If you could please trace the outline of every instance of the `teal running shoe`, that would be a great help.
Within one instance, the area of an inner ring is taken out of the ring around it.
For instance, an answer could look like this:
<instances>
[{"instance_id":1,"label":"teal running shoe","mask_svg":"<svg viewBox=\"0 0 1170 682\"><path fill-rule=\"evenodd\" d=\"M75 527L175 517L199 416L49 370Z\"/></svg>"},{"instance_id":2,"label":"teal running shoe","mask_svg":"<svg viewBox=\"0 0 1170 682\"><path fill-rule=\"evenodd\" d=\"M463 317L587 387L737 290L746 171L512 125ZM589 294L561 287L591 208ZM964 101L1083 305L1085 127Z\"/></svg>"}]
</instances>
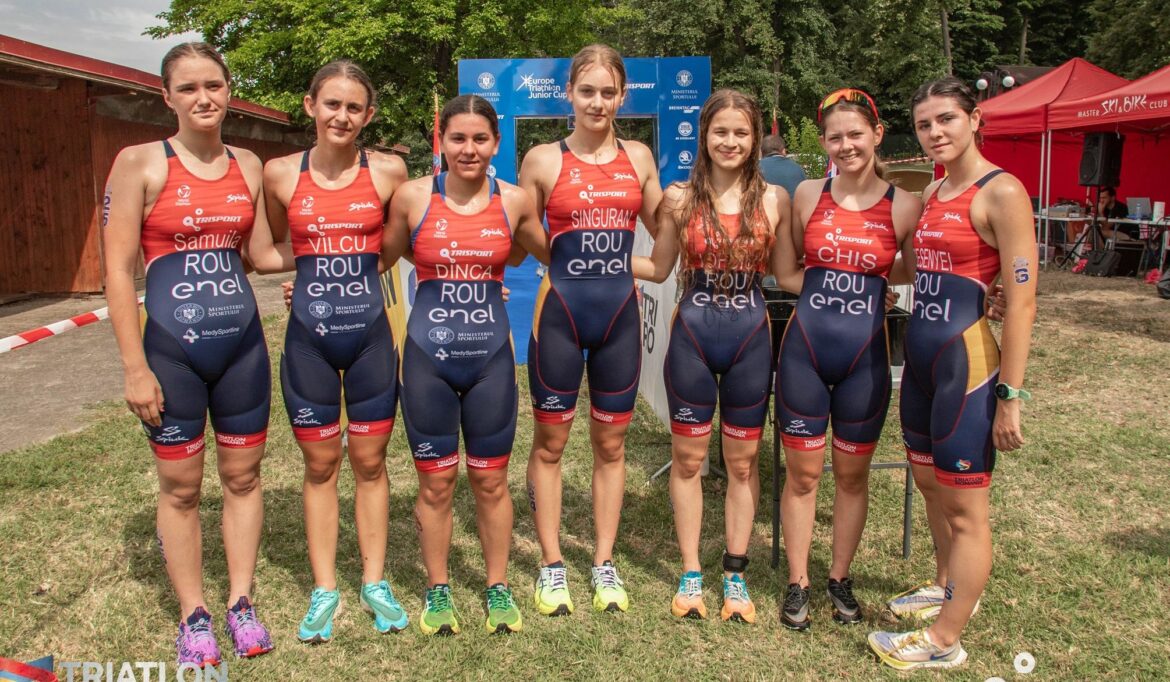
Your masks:
<instances>
[{"instance_id":1,"label":"teal running shoe","mask_svg":"<svg viewBox=\"0 0 1170 682\"><path fill-rule=\"evenodd\" d=\"M333 619L340 605L340 593L336 590L326 590L318 586L311 594L309 608L298 629L298 640L307 643L323 643L332 640Z\"/></svg>"},{"instance_id":2,"label":"teal running shoe","mask_svg":"<svg viewBox=\"0 0 1170 682\"><path fill-rule=\"evenodd\" d=\"M361 589L360 602L364 610L374 615L374 625L378 632L385 634L401 632L408 626L409 620L407 614L396 599L387 581L383 580L379 582L363 584Z\"/></svg>"}]
</instances>

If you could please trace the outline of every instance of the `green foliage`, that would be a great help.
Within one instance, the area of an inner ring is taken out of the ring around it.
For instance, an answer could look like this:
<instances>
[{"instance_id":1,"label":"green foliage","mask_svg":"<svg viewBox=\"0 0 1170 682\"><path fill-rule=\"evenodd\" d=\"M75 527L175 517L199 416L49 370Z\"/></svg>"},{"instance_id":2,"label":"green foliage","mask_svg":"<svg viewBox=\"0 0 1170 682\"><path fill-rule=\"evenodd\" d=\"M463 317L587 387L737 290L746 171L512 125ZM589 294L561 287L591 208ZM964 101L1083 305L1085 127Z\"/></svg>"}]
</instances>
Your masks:
<instances>
[{"instance_id":1,"label":"green foliage","mask_svg":"<svg viewBox=\"0 0 1170 682\"><path fill-rule=\"evenodd\" d=\"M1089 37L1087 57L1102 67L1130 79L1145 75L1170 63L1170 0L1093 0L1088 12L1091 24L1095 29Z\"/></svg>"},{"instance_id":2,"label":"green foliage","mask_svg":"<svg viewBox=\"0 0 1170 682\"><path fill-rule=\"evenodd\" d=\"M380 114L368 132L375 140L416 143L409 161L420 168L430 167L429 134L433 119L431 91L437 91L442 99L457 94L457 60L464 57L563 56L596 39L596 31L623 16L623 10L572 0L340 0L331 4L304 0L172 0L170 9L159 16L163 24L149 31L157 38L195 30L223 51L237 80L238 95L287 112L307 123L298 105L315 70L332 59L349 58L364 66L378 88Z\"/></svg>"},{"instance_id":3,"label":"green foliage","mask_svg":"<svg viewBox=\"0 0 1170 682\"><path fill-rule=\"evenodd\" d=\"M784 123L787 130L786 139L790 154L794 160L802 166L808 178L816 178L823 177L826 171L827 163L827 157L819 141L819 130L816 124L811 118L802 117L794 121L785 117Z\"/></svg>"}]
</instances>

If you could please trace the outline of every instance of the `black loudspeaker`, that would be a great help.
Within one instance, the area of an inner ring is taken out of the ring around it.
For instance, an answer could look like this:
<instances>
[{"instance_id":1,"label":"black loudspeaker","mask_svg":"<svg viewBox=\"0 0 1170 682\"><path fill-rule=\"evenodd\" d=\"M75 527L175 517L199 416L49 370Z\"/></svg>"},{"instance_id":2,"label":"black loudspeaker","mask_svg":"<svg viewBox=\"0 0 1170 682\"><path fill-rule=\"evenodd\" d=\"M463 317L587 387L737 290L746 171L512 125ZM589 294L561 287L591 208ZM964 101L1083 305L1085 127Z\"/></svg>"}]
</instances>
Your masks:
<instances>
[{"instance_id":1,"label":"black loudspeaker","mask_svg":"<svg viewBox=\"0 0 1170 682\"><path fill-rule=\"evenodd\" d=\"M1093 187L1108 186L1115 187L1120 184L1120 175L1124 135L1106 132L1085 134L1079 174L1079 185Z\"/></svg>"}]
</instances>

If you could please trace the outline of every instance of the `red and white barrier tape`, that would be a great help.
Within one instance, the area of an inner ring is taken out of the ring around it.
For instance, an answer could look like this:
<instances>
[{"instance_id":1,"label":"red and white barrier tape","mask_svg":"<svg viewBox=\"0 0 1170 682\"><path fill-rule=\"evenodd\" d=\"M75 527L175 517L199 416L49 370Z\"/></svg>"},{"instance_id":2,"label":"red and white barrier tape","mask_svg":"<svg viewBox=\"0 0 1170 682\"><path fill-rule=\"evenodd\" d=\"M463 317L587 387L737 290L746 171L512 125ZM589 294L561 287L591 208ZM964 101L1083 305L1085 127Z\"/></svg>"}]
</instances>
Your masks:
<instances>
[{"instance_id":1,"label":"red and white barrier tape","mask_svg":"<svg viewBox=\"0 0 1170 682\"><path fill-rule=\"evenodd\" d=\"M109 318L108 306L97 310L85 313L45 326L0 339L0 354L12 350L61 333ZM142 304L144 297L138 297L138 303Z\"/></svg>"}]
</instances>

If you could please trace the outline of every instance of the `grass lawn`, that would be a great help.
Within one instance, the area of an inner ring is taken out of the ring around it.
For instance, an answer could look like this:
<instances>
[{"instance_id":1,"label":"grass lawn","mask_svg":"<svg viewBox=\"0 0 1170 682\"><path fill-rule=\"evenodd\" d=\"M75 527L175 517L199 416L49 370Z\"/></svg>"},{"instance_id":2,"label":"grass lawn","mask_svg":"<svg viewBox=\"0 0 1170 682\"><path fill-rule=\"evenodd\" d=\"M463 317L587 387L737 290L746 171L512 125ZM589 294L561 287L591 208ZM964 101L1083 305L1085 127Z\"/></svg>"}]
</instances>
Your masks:
<instances>
[{"instance_id":1,"label":"grass lawn","mask_svg":"<svg viewBox=\"0 0 1170 682\"><path fill-rule=\"evenodd\" d=\"M510 577L525 616L525 630L511 637L489 636L481 630L483 574L470 492L463 479L457 494L451 582L466 630L456 638L426 638L414 627L399 635L378 636L358 604L360 569L352 511L352 477L343 469L339 575L343 604L332 644L309 647L296 642L295 631L312 587L305 549L301 508L301 460L277 393L263 473L266 515L254 598L277 643L274 653L246 663L229 662L232 680L317 680L411 678L798 679L898 677L877 665L864 643L882 599L934 574L921 498L916 498L913 557L900 560L902 472L874 472L869 523L853 571L868 622L850 629L833 624L823 586L828 564L832 485L823 482L812 561L814 626L806 635L781 629L777 609L787 575L769 569L771 436L763 443L762 496L746 577L761 616L756 626L674 620L668 610L680 569L665 479L648 484L649 475L669 458L669 433L641 404L629 436L626 500L616 559L631 595L632 610L617 616L589 610L588 577L592 538L587 420L578 419L565 458L564 548L577 611L568 618L544 619L532 607L531 594L539 553L523 490L533 418L523 398L510 479L517 519ZM980 610L963 638L971 661L949 679L1021 678L1012 669L1016 654L1030 651L1037 663L1030 679L1155 679L1170 675L1170 448L1170 371L1170 305L1137 280L1102 280L1059 273L1043 273L1028 385L1036 398L1024 408L1026 448L999 460L993 487L994 570ZM79 433L0 456L0 655L25 661L50 653L65 661L173 661L177 609L154 540L155 469L140 429L122 406L107 404L96 408L94 425ZM401 427L397 427L387 462L391 475L389 579L415 620L425 582L411 518L417 482ZM228 587L218 525L223 503L211 457L207 460L203 507L206 593L219 629ZM723 483L712 478L704 482L706 509L702 553L708 586L718 586ZM890 461L901 458L896 396L877 457ZM283 319L269 319L266 326L274 350L283 336ZM708 608L718 613L718 594L708 587Z\"/></svg>"}]
</instances>

